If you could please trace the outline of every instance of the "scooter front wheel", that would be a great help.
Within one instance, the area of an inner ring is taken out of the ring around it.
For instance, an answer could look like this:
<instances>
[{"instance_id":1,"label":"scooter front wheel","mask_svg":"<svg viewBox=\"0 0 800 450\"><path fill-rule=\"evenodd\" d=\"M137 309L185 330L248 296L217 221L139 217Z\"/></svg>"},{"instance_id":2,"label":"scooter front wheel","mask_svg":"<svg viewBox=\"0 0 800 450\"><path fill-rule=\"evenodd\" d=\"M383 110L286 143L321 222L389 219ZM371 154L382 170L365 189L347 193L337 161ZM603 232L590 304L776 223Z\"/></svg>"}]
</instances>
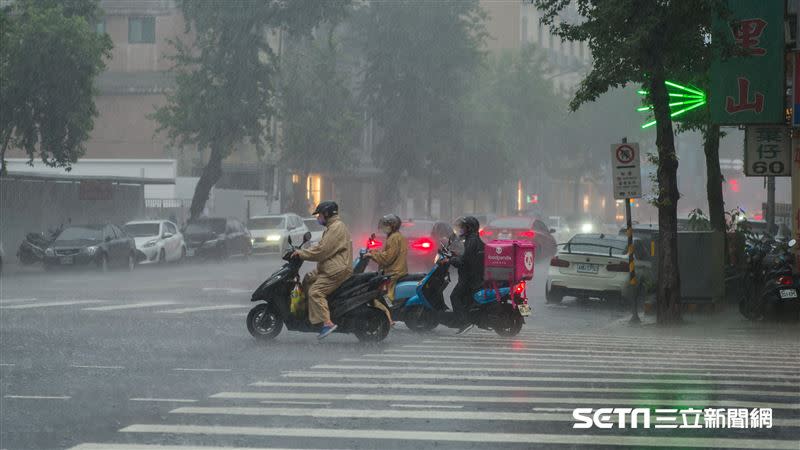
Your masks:
<instances>
[{"instance_id":1,"label":"scooter front wheel","mask_svg":"<svg viewBox=\"0 0 800 450\"><path fill-rule=\"evenodd\" d=\"M431 331L438 326L438 321L435 315L431 312L420 306L414 306L404 313L404 324L411 330L419 333Z\"/></svg>"},{"instance_id":2,"label":"scooter front wheel","mask_svg":"<svg viewBox=\"0 0 800 450\"><path fill-rule=\"evenodd\" d=\"M273 339L282 331L283 323L278 313L268 304L262 303L252 308L248 314L247 319L247 327L250 334L259 341L268 341Z\"/></svg>"}]
</instances>

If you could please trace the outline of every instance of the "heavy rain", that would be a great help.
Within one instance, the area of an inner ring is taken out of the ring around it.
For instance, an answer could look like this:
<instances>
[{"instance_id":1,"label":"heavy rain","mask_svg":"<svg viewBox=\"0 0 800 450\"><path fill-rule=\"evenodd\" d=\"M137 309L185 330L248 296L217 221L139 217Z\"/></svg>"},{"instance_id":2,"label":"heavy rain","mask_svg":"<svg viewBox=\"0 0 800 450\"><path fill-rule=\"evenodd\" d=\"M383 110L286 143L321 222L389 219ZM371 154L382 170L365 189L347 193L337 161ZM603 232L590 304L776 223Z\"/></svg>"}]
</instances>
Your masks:
<instances>
[{"instance_id":1,"label":"heavy rain","mask_svg":"<svg viewBox=\"0 0 800 450\"><path fill-rule=\"evenodd\" d=\"M797 0L0 0L0 450L460 449L651 448L797 449L800 438L800 55Z\"/></svg>"}]
</instances>

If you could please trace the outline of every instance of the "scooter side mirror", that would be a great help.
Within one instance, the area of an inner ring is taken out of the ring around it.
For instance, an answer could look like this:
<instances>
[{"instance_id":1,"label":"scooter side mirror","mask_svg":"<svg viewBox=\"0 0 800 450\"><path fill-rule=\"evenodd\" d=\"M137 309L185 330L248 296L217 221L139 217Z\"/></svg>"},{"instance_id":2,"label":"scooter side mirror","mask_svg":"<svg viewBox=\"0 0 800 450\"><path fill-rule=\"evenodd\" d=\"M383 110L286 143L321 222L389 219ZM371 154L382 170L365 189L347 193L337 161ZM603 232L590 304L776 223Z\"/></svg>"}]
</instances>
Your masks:
<instances>
[{"instance_id":1,"label":"scooter side mirror","mask_svg":"<svg viewBox=\"0 0 800 450\"><path fill-rule=\"evenodd\" d=\"M287 238L287 241L290 246L293 246L293 242L290 234Z\"/></svg>"},{"instance_id":2,"label":"scooter side mirror","mask_svg":"<svg viewBox=\"0 0 800 450\"><path fill-rule=\"evenodd\" d=\"M788 246L790 249L795 247L797 245L797 241L795 239L791 239L788 243Z\"/></svg>"},{"instance_id":3,"label":"scooter side mirror","mask_svg":"<svg viewBox=\"0 0 800 450\"><path fill-rule=\"evenodd\" d=\"M304 244L310 241L312 236L311 232L305 232L303 236L303 244Z\"/></svg>"},{"instance_id":4,"label":"scooter side mirror","mask_svg":"<svg viewBox=\"0 0 800 450\"><path fill-rule=\"evenodd\" d=\"M374 233L372 233L369 238L370 241L374 241L376 237L376 234Z\"/></svg>"}]
</instances>

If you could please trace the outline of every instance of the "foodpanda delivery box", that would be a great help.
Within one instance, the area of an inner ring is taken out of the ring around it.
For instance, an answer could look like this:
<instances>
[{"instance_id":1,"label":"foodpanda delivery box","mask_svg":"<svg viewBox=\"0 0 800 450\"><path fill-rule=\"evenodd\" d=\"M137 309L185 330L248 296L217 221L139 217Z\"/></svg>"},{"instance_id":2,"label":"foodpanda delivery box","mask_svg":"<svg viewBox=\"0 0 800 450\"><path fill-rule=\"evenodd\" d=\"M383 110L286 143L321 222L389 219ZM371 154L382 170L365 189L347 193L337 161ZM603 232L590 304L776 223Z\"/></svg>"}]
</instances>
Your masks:
<instances>
[{"instance_id":1,"label":"foodpanda delivery box","mask_svg":"<svg viewBox=\"0 0 800 450\"><path fill-rule=\"evenodd\" d=\"M534 273L535 246L532 242L513 240L494 240L485 244L484 265L484 281L517 282L524 280L532 280Z\"/></svg>"}]
</instances>

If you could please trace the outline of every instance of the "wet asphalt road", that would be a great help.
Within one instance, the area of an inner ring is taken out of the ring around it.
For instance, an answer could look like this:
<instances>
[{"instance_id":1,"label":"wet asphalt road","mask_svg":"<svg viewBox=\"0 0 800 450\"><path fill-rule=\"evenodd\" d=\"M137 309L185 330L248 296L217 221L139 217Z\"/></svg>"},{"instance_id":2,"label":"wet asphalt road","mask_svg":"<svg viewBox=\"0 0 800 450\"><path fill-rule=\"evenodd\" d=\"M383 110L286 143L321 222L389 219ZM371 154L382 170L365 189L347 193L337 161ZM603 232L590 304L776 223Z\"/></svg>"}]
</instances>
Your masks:
<instances>
[{"instance_id":1,"label":"wet asphalt road","mask_svg":"<svg viewBox=\"0 0 800 450\"><path fill-rule=\"evenodd\" d=\"M10 270L0 282L0 449L90 449L129 450L211 448L572 448L619 445L739 448L795 448L800 435L800 364L797 327L777 328L730 319L715 329L699 326L676 330L624 326L627 312L607 305L567 302L559 307L545 307L543 298L544 270L540 270L529 291L535 312L518 338L505 339L481 330L460 338L442 326L428 335L414 335L400 323L382 345L362 346L354 336L338 334L318 343L315 335L284 331L271 345L256 344L244 326L251 291L280 264L276 258L266 257L216 264L191 264L136 268L135 272L45 274L36 270ZM573 407L705 408L714 407L773 407L775 424L771 429L702 430L573 430Z\"/></svg>"}]
</instances>

